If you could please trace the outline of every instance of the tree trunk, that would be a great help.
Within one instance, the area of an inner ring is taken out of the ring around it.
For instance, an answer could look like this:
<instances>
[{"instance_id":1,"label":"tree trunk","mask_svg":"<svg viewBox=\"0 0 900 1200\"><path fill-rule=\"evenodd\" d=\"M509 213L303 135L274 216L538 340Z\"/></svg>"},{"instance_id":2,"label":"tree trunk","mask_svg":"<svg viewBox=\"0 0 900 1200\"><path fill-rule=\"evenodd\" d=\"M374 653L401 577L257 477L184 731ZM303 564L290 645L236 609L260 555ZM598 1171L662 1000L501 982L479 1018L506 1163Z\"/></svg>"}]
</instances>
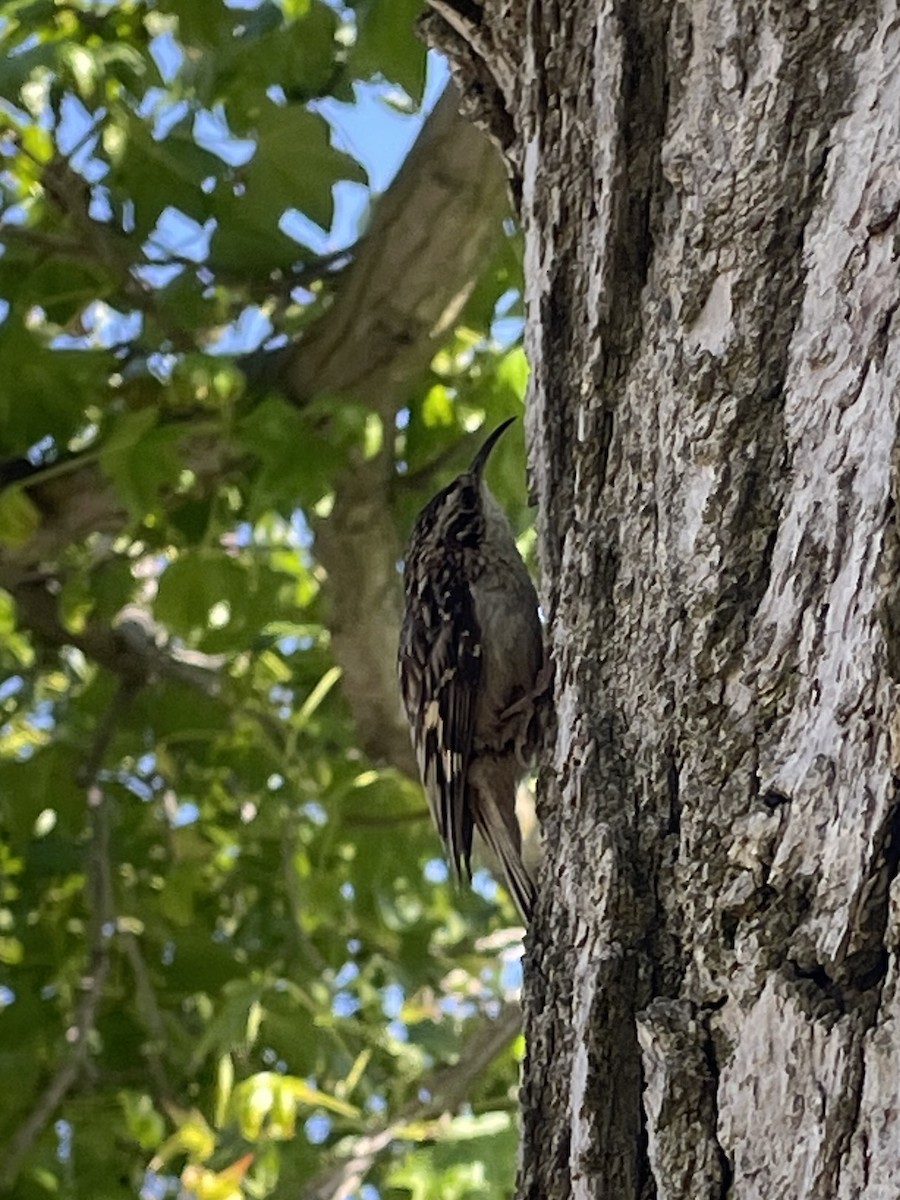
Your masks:
<instances>
[{"instance_id":1,"label":"tree trunk","mask_svg":"<svg viewBox=\"0 0 900 1200\"><path fill-rule=\"evenodd\" d=\"M900 17L896 3L726 0L486 0L484 8L435 0L432 32L449 48L470 103L504 146L525 224L532 391L528 418L559 726L547 754L540 809L547 848L526 969L527 1058L522 1089L524 1142L519 1198L893 1200L900 1195L900 887L899 543L895 517L900 386Z\"/></svg>"}]
</instances>

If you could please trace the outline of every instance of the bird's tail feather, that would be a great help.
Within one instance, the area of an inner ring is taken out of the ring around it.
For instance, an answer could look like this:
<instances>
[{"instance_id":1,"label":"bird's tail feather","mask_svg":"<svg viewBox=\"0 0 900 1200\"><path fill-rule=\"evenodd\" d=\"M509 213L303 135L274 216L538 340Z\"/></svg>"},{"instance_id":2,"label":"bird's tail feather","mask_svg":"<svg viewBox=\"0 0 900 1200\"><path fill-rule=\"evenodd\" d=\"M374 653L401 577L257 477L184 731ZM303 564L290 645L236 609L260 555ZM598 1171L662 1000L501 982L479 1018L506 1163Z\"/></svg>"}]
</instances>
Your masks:
<instances>
[{"instance_id":1,"label":"bird's tail feather","mask_svg":"<svg viewBox=\"0 0 900 1200\"><path fill-rule=\"evenodd\" d=\"M500 863L510 893L525 923L530 922L536 901L535 886L522 861L521 848L521 836L515 812L516 781L521 769L508 755L496 756L485 754L471 764L468 779L470 797L476 828Z\"/></svg>"}]
</instances>

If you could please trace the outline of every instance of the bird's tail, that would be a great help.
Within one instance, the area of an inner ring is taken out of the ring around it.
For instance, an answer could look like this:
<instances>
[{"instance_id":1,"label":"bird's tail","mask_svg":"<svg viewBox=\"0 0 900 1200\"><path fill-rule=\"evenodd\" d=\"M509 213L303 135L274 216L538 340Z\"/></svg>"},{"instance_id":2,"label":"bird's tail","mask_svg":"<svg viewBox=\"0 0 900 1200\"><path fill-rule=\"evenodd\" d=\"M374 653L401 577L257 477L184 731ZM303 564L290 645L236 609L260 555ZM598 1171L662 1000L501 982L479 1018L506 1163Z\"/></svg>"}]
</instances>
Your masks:
<instances>
[{"instance_id":1,"label":"bird's tail","mask_svg":"<svg viewBox=\"0 0 900 1200\"><path fill-rule=\"evenodd\" d=\"M481 752L470 765L467 780L471 805L476 827L501 865L509 891L525 923L530 923L536 900L535 886L523 863L521 851L521 835L515 811L516 786L522 769L510 754L493 754Z\"/></svg>"}]
</instances>

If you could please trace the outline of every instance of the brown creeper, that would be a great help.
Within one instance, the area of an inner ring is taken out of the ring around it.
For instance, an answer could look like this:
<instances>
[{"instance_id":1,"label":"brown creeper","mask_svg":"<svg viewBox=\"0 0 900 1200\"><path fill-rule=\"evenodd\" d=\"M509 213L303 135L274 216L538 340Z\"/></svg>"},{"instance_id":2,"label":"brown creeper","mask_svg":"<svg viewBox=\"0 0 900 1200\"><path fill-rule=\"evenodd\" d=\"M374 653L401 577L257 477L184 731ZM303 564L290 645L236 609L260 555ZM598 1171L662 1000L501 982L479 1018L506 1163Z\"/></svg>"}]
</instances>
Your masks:
<instances>
[{"instance_id":1,"label":"brown creeper","mask_svg":"<svg viewBox=\"0 0 900 1200\"><path fill-rule=\"evenodd\" d=\"M405 562L405 611L398 656L400 684L422 780L432 813L456 877L470 876L473 831L476 827L501 863L510 891L525 921L531 918L536 889L521 860L521 836L515 812L516 786L536 747L536 699L546 687L537 596L504 513L483 479L485 464L496 442L514 418L508 419L490 435L467 470L434 497L417 518Z\"/></svg>"}]
</instances>

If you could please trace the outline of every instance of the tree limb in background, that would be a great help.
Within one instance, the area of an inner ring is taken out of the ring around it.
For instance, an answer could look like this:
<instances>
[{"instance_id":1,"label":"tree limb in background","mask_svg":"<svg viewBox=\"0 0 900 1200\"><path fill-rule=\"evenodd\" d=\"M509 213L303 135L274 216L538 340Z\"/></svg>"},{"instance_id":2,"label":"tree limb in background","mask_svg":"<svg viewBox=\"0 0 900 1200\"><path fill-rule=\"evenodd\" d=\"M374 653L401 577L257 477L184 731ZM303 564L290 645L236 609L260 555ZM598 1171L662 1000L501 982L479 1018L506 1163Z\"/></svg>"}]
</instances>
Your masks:
<instances>
[{"instance_id":1,"label":"tree limb in background","mask_svg":"<svg viewBox=\"0 0 900 1200\"><path fill-rule=\"evenodd\" d=\"M131 968L135 989L136 1009L147 1034L147 1039L142 1048L148 1071L153 1083L158 1101L162 1104L172 1101L173 1089L166 1073L163 1049L166 1043L166 1032L162 1016L138 936L130 930L119 928L118 941Z\"/></svg>"},{"instance_id":2,"label":"tree limb in background","mask_svg":"<svg viewBox=\"0 0 900 1200\"><path fill-rule=\"evenodd\" d=\"M298 406L318 397L350 393L380 416L383 428L382 450L372 459L356 464L339 485L331 518L317 527L317 551L328 574L326 588L335 656L343 671L343 688L368 754L412 774L413 760L399 706L394 667L395 631L399 625L399 582L396 565L402 549L389 501L394 476L393 435L396 412L406 404L409 388L426 368L442 336L459 315L501 230L506 187L498 156L486 139L457 114L458 97L451 85L432 112L397 177L375 206L371 227L343 275L333 304L298 343L282 351L252 356L247 365L251 383L278 385ZM128 520L118 495L102 474L93 456L86 454L84 467L68 462L65 472L17 482L40 513L41 526L24 548L0 550L0 585L19 596L24 585L33 584L38 563L56 561L67 546L96 531L119 532ZM208 438L188 445L189 467L197 454L207 481L226 468L220 457L211 463ZM102 652L113 631L94 628L91 654ZM36 608L23 607L22 621L33 628ZM40 632L47 628L45 609ZM67 633L65 643L78 644Z\"/></svg>"},{"instance_id":3,"label":"tree limb in background","mask_svg":"<svg viewBox=\"0 0 900 1200\"><path fill-rule=\"evenodd\" d=\"M91 659L125 681L137 685L161 678L170 678L212 697L220 692L220 672L225 662L225 656L206 654L170 644L167 635L139 605L128 605L120 611L111 625L90 624L80 633L73 633L64 626L59 615L57 597L46 578L37 578L21 581L9 588L17 604L21 622L51 646L73 645Z\"/></svg>"},{"instance_id":4,"label":"tree limb in background","mask_svg":"<svg viewBox=\"0 0 900 1200\"><path fill-rule=\"evenodd\" d=\"M370 226L328 312L287 356L279 380L287 395L299 404L313 396L353 393L379 411L391 412L397 393L427 367L442 337L456 321L501 233L501 221L507 210L505 180L495 149L458 114L459 95L451 84L435 106L392 184L376 204Z\"/></svg>"}]
</instances>

